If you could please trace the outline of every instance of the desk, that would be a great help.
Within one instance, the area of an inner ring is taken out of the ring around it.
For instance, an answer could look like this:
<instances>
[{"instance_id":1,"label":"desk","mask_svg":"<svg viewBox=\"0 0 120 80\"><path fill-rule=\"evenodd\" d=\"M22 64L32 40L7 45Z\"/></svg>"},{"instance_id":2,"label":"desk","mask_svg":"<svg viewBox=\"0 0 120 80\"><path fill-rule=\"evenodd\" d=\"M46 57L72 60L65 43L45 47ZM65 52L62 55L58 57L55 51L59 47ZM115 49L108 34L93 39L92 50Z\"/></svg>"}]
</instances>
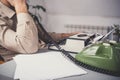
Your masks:
<instances>
[{"instance_id":1,"label":"desk","mask_svg":"<svg viewBox=\"0 0 120 80\"><path fill-rule=\"evenodd\" d=\"M86 72L87 70L88 74L79 76L68 77L66 78L56 79L59 80L120 80L120 77L112 76L104 74L103 74L89 70L82 67L80 68L83 68ZM16 67L16 64L14 60L7 62L1 65L0 66L0 80L15 80L13 79Z\"/></svg>"}]
</instances>

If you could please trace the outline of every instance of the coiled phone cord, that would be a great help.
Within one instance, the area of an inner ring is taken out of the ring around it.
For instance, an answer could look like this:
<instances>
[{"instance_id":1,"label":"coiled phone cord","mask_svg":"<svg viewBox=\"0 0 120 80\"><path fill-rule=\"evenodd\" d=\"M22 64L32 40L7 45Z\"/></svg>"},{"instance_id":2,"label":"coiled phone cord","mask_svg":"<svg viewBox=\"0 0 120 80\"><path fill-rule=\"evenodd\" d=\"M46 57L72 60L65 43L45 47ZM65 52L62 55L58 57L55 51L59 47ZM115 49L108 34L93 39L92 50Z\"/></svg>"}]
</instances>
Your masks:
<instances>
[{"instance_id":1,"label":"coiled phone cord","mask_svg":"<svg viewBox=\"0 0 120 80\"><path fill-rule=\"evenodd\" d=\"M69 53L60 47L57 42L53 39L43 27L41 23L39 21L37 17L38 16L32 15L35 21L36 23L37 21L37 23L40 27L37 28L40 29L41 27L42 30L48 38L50 43L51 41L60 52L61 52L72 61L76 63L78 61L71 55L69 54L71 53ZM38 31L39 31L39 30L38 29Z\"/></svg>"}]
</instances>

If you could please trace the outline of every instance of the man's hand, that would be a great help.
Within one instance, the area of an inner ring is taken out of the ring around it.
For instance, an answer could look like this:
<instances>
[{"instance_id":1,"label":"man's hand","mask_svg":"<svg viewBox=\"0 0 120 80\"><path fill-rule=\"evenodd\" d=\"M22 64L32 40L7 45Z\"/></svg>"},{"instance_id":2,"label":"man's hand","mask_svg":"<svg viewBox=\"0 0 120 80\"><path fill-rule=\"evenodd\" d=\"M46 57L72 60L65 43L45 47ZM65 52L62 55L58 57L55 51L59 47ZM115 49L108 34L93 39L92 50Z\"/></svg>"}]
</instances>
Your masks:
<instances>
[{"instance_id":1,"label":"man's hand","mask_svg":"<svg viewBox=\"0 0 120 80\"><path fill-rule=\"evenodd\" d=\"M69 37L77 34L81 32L73 32L71 33L61 33L61 37L62 39L67 38Z\"/></svg>"},{"instance_id":2,"label":"man's hand","mask_svg":"<svg viewBox=\"0 0 120 80\"><path fill-rule=\"evenodd\" d=\"M6 0L14 7L15 7L16 12L17 14L20 13L27 13L28 12L26 2L26 0Z\"/></svg>"}]
</instances>

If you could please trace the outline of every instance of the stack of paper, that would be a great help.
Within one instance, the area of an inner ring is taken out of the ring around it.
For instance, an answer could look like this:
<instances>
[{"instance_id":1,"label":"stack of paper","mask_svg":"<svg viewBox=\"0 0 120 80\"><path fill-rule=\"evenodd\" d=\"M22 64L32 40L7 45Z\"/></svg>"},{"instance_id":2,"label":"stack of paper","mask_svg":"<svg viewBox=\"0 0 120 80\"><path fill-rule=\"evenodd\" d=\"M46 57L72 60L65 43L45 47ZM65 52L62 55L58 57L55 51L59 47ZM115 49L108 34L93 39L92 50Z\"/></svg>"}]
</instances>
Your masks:
<instances>
[{"instance_id":1,"label":"stack of paper","mask_svg":"<svg viewBox=\"0 0 120 80\"><path fill-rule=\"evenodd\" d=\"M66 77L78 75L86 74L87 72L83 70L79 67L77 66L64 56L59 52L45 52L47 53L43 53L28 55L19 55L15 57L14 58L15 61L17 65L14 78L16 79L25 80L49 80L61 78Z\"/></svg>"}]
</instances>

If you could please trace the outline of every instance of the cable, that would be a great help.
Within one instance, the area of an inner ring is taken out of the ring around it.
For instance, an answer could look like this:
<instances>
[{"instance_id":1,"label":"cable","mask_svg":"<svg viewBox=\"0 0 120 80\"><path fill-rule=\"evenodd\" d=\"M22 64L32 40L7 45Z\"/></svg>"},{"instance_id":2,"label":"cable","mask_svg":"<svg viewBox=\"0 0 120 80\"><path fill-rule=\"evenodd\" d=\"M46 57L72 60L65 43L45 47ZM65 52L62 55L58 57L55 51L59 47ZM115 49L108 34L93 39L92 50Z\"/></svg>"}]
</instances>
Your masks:
<instances>
[{"instance_id":1,"label":"cable","mask_svg":"<svg viewBox=\"0 0 120 80\"><path fill-rule=\"evenodd\" d=\"M59 46L55 40L54 42L54 40L43 27L41 23L39 21L37 17L37 16L34 15L34 18L36 22L37 20L37 24L41 26L40 27L48 38L49 38L50 42L52 42L59 51L61 52L71 60L76 63L77 60L71 55L66 51ZM39 30L39 27L38 28Z\"/></svg>"}]
</instances>

